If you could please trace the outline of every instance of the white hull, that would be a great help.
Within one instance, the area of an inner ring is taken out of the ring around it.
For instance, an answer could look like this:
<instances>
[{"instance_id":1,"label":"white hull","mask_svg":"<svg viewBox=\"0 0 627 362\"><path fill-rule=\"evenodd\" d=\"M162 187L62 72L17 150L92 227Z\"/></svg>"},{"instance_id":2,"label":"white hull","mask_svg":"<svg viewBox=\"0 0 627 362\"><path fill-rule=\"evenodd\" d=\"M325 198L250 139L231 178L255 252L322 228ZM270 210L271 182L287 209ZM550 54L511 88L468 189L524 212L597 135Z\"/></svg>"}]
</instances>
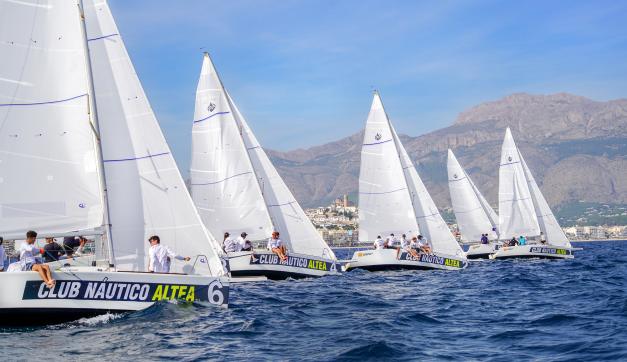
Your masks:
<instances>
[{"instance_id":1,"label":"white hull","mask_svg":"<svg viewBox=\"0 0 627 362\"><path fill-rule=\"evenodd\" d=\"M498 250L499 246L498 244L491 243L487 244L475 244L471 245L466 253L466 257L469 259L479 259L483 258L487 259Z\"/></svg>"},{"instance_id":2,"label":"white hull","mask_svg":"<svg viewBox=\"0 0 627 362\"><path fill-rule=\"evenodd\" d=\"M571 248L560 247L549 245L530 244L530 245L506 247L502 247L489 258L496 259L519 258L539 258L562 259L574 259L573 249Z\"/></svg>"},{"instance_id":3,"label":"white hull","mask_svg":"<svg viewBox=\"0 0 627 362\"><path fill-rule=\"evenodd\" d=\"M416 259L406 252L402 251L399 253L393 249L381 249L377 250L368 250L355 252L351 261L347 263L344 267L346 271L357 268L361 268L372 271L398 269L430 269L459 270L467 267L467 261L463 258L433 254L420 254L420 258Z\"/></svg>"},{"instance_id":4,"label":"white hull","mask_svg":"<svg viewBox=\"0 0 627 362\"><path fill-rule=\"evenodd\" d=\"M228 253L229 268L232 277L252 277L263 276L269 279L277 280L291 278L321 277L327 275L338 275L341 269L338 263L333 260L298 254L293 253L288 255L288 259L286 263L281 262L275 253L263 251L257 251L253 252L240 252Z\"/></svg>"},{"instance_id":5,"label":"white hull","mask_svg":"<svg viewBox=\"0 0 627 362\"><path fill-rule=\"evenodd\" d=\"M109 272L98 268L70 267L51 272L56 282L54 289L48 289L35 271L24 272L0 273L0 325L48 324L111 312L122 312L142 310L161 300L178 300L206 302L224 307L228 307L229 287L228 278L196 275L166 274L135 272Z\"/></svg>"}]
</instances>

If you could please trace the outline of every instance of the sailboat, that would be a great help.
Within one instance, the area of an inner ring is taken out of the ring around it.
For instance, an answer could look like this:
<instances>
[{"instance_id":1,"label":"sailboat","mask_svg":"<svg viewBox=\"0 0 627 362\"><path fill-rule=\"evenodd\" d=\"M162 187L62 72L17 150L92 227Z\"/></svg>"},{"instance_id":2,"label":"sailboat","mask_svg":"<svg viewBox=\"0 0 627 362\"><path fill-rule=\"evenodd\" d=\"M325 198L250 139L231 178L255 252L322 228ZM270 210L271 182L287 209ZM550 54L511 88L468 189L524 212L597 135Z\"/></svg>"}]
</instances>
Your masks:
<instances>
[{"instance_id":1,"label":"sailboat","mask_svg":"<svg viewBox=\"0 0 627 362\"><path fill-rule=\"evenodd\" d=\"M514 141L511 131L507 127L503 143L499 173L499 231L501 240L507 240L513 237L525 236L527 238L546 238L546 244L538 241L523 245L502 247L491 257L500 259L509 258L543 258L566 259L574 258L573 251L581 249L573 247L561 228L538 186L525 161Z\"/></svg>"},{"instance_id":2,"label":"sailboat","mask_svg":"<svg viewBox=\"0 0 627 362\"><path fill-rule=\"evenodd\" d=\"M471 259L482 258L487 258L498 249L498 244L494 242L486 244L480 244L481 238L484 234L488 234L488 239L494 241L498 241L498 217L494 211L470 178L458 161L453 152L449 148L447 162L448 182L452 205L463 241L471 244L466 254L467 258Z\"/></svg>"},{"instance_id":3,"label":"sailboat","mask_svg":"<svg viewBox=\"0 0 627 362\"><path fill-rule=\"evenodd\" d=\"M418 258L403 250L387 249L357 251L345 266L346 270L361 268L369 270L379 270L403 268L414 269L439 269L458 270L467 266L466 256L448 228L418 174L388 117L383 106L379 93L375 92L366 124L361 154L361 163L359 181L359 238L361 242L373 242L377 236L385 236L391 233L404 234L409 238L421 234L432 243L432 254L421 253Z\"/></svg>"},{"instance_id":4,"label":"sailboat","mask_svg":"<svg viewBox=\"0 0 627 362\"><path fill-rule=\"evenodd\" d=\"M250 277L261 276L271 279L314 277L340 273L341 269L333 252L318 233L280 176L256 138L243 116L224 87L209 55L205 52L196 94L195 115L192 131L191 193L205 226L215 235L223 235L226 231L235 236L247 232L247 238L257 244L268 239L273 231L278 231L288 250L287 261L281 261L278 256L267 250L228 252L229 267L232 277Z\"/></svg>"},{"instance_id":5,"label":"sailboat","mask_svg":"<svg viewBox=\"0 0 627 362\"><path fill-rule=\"evenodd\" d=\"M0 272L0 324L47 324L110 312L136 311L147 308L159 300L180 299L190 301L203 301L222 306L228 306L229 281L215 241L203 226L136 74L107 3L93 0L9 1L0 1L0 146L0 235L10 240L22 240L27 230L34 229L43 237L59 235L97 235L104 243L98 243L94 261L88 265L79 265L72 260L59 267L50 267L57 285L49 289L34 271ZM171 274L147 273L148 236L158 234L163 243L180 254L191 257L189 263L172 259Z\"/></svg>"}]
</instances>

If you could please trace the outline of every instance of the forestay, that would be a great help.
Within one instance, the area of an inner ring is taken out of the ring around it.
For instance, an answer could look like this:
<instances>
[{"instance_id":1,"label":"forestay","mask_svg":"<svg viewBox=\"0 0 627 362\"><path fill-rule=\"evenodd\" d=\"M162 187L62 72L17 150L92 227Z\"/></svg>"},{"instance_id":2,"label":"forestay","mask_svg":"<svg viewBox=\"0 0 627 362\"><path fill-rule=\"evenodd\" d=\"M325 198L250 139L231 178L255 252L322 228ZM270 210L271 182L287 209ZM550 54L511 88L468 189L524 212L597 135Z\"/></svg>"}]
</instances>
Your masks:
<instances>
[{"instance_id":1,"label":"forestay","mask_svg":"<svg viewBox=\"0 0 627 362\"><path fill-rule=\"evenodd\" d=\"M256 138L243 116L227 92L227 96L240 128L243 141L254 169L270 218L275 229L281 233L281 239L288 243L291 252L333 259L336 258L333 252L324 241L290 191L280 176Z\"/></svg>"},{"instance_id":2,"label":"forestay","mask_svg":"<svg viewBox=\"0 0 627 362\"><path fill-rule=\"evenodd\" d=\"M525 173L523 169L519 152L514 142L510 129L507 128L503 144L499 172L499 231L501 239L509 239L513 237L524 236L535 236L539 235L540 231L533 202Z\"/></svg>"},{"instance_id":3,"label":"forestay","mask_svg":"<svg viewBox=\"0 0 627 362\"><path fill-rule=\"evenodd\" d=\"M547 202L540 190L523 157L519 151L519 156L527 179L537 218L540 229L545 234L547 242L552 245L566 247L571 247L570 242L556 219Z\"/></svg>"},{"instance_id":4,"label":"forestay","mask_svg":"<svg viewBox=\"0 0 627 362\"><path fill-rule=\"evenodd\" d=\"M433 247L433 251L454 256L462 256L463 252L440 213L428 191L419 176L410 158L400 140L393 126L390 125L393 138L395 141L402 167L408 187L409 195L414 212L421 234L431 241Z\"/></svg>"},{"instance_id":5,"label":"forestay","mask_svg":"<svg viewBox=\"0 0 627 362\"><path fill-rule=\"evenodd\" d=\"M111 230L117 270L147 271L148 237L153 234L160 235L163 244L170 246L179 254L199 258L195 270L191 270L192 264L174 263L172 272L224 274L216 242L205 229L187 191L181 176L140 83L108 6L106 2L90 0L85 2L87 33L101 137L105 176L108 190Z\"/></svg>"},{"instance_id":6,"label":"forestay","mask_svg":"<svg viewBox=\"0 0 627 362\"><path fill-rule=\"evenodd\" d=\"M205 53L197 88L194 120L192 132L191 187L192 198L206 227L215 235L221 235L227 231L233 234L246 231L250 240L259 240L269 237L273 227L258 183L240 133L240 127L235 118L235 113L231 107L220 79L209 56Z\"/></svg>"},{"instance_id":7,"label":"forestay","mask_svg":"<svg viewBox=\"0 0 627 362\"><path fill-rule=\"evenodd\" d=\"M449 148L447 162L448 182L452 205L461 234L463 239L469 241L480 241L483 234L487 233L489 239L494 240L498 238L496 231L498 224L498 219L496 214L465 171L459 163L452 151Z\"/></svg>"},{"instance_id":8,"label":"forestay","mask_svg":"<svg viewBox=\"0 0 627 362\"><path fill-rule=\"evenodd\" d=\"M359 238L362 242L375 240L378 235L384 237L391 233L405 233L409 235L415 235L420 232L412 204L409 195L408 187L398 154L391 126L378 93L375 92L366 123L361 153L361 159L359 181Z\"/></svg>"},{"instance_id":9,"label":"forestay","mask_svg":"<svg viewBox=\"0 0 627 362\"><path fill-rule=\"evenodd\" d=\"M34 229L42 235L97 228L103 223L103 210L98 177L95 138L90 126L86 56L77 1L23 1L0 1L0 234L6 238L23 237L26 230Z\"/></svg>"}]
</instances>

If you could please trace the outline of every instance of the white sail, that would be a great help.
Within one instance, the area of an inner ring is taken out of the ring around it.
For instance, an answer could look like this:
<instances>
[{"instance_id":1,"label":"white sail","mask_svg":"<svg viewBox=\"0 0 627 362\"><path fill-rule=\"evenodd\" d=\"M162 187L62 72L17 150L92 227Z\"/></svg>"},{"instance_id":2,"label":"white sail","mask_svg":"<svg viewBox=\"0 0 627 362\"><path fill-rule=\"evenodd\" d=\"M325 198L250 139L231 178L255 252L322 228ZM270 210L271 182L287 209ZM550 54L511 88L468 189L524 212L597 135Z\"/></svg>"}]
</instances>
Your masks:
<instances>
[{"instance_id":1,"label":"white sail","mask_svg":"<svg viewBox=\"0 0 627 362\"><path fill-rule=\"evenodd\" d=\"M235 118L235 113L231 107L222 84L209 56L205 53L197 90L194 120L192 133L191 190L192 197L206 227L215 235L219 236L228 231L233 235L246 231L250 240L261 240L269 237L273 229L264 200L240 133L240 127Z\"/></svg>"},{"instance_id":2,"label":"white sail","mask_svg":"<svg viewBox=\"0 0 627 362\"><path fill-rule=\"evenodd\" d=\"M496 214L479 191L460 164L451 150L449 148L448 153L447 169L449 189L453 208L459 229L463 239L469 241L480 241L482 235L487 233L489 239L494 240L499 238L495 231L498 226L498 218Z\"/></svg>"},{"instance_id":3,"label":"white sail","mask_svg":"<svg viewBox=\"0 0 627 362\"><path fill-rule=\"evenodd\" d=\"M395 143L393 132L379 95L375 92L366 124L361 153L361 159L359 181L359 241L373 241L379 236L384 237L391 233L403 233L414 236L420 232L412 204L409 195L408 187Z\"/></svg>"},{"instance_id":4,"label":"white sail","mask_svg":"<svg viewBox=\"0 0 627 362\"><path fill-rule=\"evenodd\" d=\"M402 168L405 175L414 212L421 234L431 241L434 252L457 256L463 256L463 251L455 239L448 226L442 217L433 200L417 172L410 158L400 140L393 126L391 126L393 138L394 138L400 159Z\"/></svg>"},{"instance_id":5,"label":"white sail","mask_svg":"<svg viewBox=\"0 0 627 362\"><path fill-rule=\"evenodd\" d=\"M503 143L499 173L499 236L503 240L521 236L531 237L539 235L540 231L533 202L525 173L523 169L519 152L514 142L510 129L507 128Z\"/></svg>"},{"instance_id":6,"label":"white sail","mask_svg":"<svg viewBox=\"0 0 627 362\"><path fill-rule=\"evenodd\" d=\"M101 227L103 220L103 209L98 177L95 139L90 124L86 56L77 1L4 1L0 2L0 234L6 238L23 238L26 231L32 229L42 234L55 234Z\"/></svg>"},{"instance_id":7,"label":"white sail","mask_svg":"<svg viewBox=\"0 0 627 362\"><path fill-rule=\"evenodd\" d=\"M570 242L558 222L550 208L546 200L541 192L522 155L519 153L524 172L525 172L534 205L539 226L541 231L544 232L548 244L565 247L571 247Z\"/></svg>"},{"instance_id":8,"label":"white sail","mask_svg":"<svg viewBox=\"0 0 627 362\"><path fill-rule=\"evenodd\" d=\"M319 234L278 173L237 107L227 92L227 96L241 130L242 138L252 164L274 228L281 233L281 239L288 243L290 251L297 253L333 259L337 258Z\"/></svg>"},{"instance_id":9,"label":"white sail","mask_svg":"<svg viewBox=\"0 0 627 362\"><path fill-rule=\"evenodd\" d=\"M96 98L96 102L108 194L112 240L117 270L147 271L148 236L155 234L159 235L162 243L171 247L179 254L192 257L197 262L190 264L173 262L172 271L179 272L220 275L224 273L217 244L204 227L184 183L131 62L107 3L103 1L85 0L87 34Z\"/></svg>"}]
</instances>

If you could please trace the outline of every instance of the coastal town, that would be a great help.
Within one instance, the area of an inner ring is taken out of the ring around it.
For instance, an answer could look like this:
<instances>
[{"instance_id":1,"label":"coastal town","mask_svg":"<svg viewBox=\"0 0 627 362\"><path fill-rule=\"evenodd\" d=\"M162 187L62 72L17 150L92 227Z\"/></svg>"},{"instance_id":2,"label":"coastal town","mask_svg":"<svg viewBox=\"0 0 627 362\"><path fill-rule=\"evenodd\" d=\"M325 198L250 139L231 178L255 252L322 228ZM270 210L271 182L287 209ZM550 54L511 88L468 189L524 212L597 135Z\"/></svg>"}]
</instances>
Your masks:
<instances>
[{"instance_id":1,"label":"coastal town","mask_svg":"<svg viewBox=\"0 0 627 362\"><path fill-rule=\"evenodd\" d=\"M325 241L332 246L359 246L359 236L358 207L349 199L348 195L342 195L326 206L304 209L305 212ZM618 239L627 239L627 225L588 225L575 223L575 225L563 227L563 229L568 238L574 241ZM452 209L444 209L443 215L451 231L461 243L461 238L455 221L446 215L453 215ZM581 218L577 221L586 221L586 218Z\"/></svg>"}]
</instances>

